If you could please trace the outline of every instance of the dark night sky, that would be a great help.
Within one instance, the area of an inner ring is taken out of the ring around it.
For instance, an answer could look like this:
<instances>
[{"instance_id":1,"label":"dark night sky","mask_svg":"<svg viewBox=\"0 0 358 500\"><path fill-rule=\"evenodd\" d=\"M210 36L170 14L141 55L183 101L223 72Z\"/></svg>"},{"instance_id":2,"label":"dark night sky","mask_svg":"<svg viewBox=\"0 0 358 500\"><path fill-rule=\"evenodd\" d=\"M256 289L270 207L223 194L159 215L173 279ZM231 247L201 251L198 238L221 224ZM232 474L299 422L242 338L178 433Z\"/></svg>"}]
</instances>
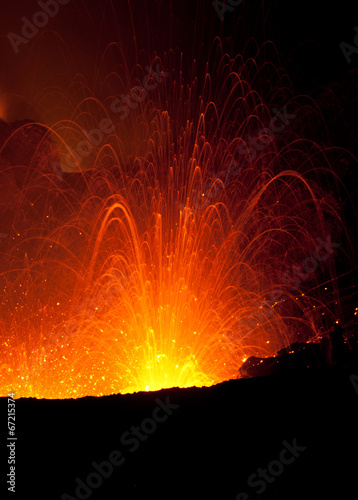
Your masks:
<instances>
[{"instance_id":1,"label":"dark night sky","mask_svg":"<svg viewBox=\"0 0 358 500\"><path fill-rule=\"evenodd\" d=\"M41 9L35 0L19 0L12 2L8 0L0 3L0 51L2 62L1 89L6 92L13 91L32 96L50 76L63 72L64 65L68 65L73 73L77 71L91 71L94 62L99 60L109 42L120 38L126 48L126 55L129 65L133 64L136 53L133 40L133 27L135 32L138 51L145 50L162 52L170 48L182 50L189 65L202 43L209 47L215 35L229 35L233 37L233 52L240 52L252 36L260 43L269 38L274 41L282 58L283 65L295 80L297 90L308 92L318 84L324 84L341 77L354 66L358 67L358 56L348 65L339 46L342 41L353 43L354 27L358 22L356 2L328 2L321 0L306 0L296 3L279 0L245 0L231 12L226 12L223 26L210 0L185 0L175 1L133 0L129 2L124 0L101 1L91 0L71 0L68 4L60 6L59 12L26 46L21 44L19 53L15 54L7 37L10 31L20 35L24 16L30 19ZM61 55L59 35L63 40L63 45L69 53Z\"/></svg>"}]
</instances>

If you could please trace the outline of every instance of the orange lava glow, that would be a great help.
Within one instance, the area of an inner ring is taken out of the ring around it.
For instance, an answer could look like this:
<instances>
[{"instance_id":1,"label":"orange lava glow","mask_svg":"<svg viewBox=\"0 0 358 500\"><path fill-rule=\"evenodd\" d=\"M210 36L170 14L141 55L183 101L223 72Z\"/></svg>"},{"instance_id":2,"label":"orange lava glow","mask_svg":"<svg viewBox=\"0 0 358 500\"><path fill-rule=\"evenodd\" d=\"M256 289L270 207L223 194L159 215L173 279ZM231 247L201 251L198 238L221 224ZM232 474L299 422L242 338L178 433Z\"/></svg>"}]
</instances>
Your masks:
<instances>
[{"instance_id":1,"label":"orange lava glow","mask_svg":"<svg viewBox=\"0 0 358 500\"><path fill-rule=\"evenodd\" d=\"M78 142L106 115L116 127L77 167L77 171L90 169L79 189L70 178L62 180L51 170L40 175L33 164L24 191L25 195L13 222L11 232L1 246L1 352L0 392L2 396L13 390L18 397L71 398L155 390L172 387L208 386L237 377L239 367L250 355L269 356L295 340L314 338L335 315L316 294L318 286L331 280L325 272L334 273L331 260L310 277L304 295L291 292L289 284L282 283L282 271L314 254L316 238L329 234L327 221L338 217L330 197L325 197L317 179L322 173L327 178L331 170L329 152L299 137L291 126L279 133L260 155L248 162L237 148L271 121L271 97L261 96L253 86L263 66L251 67L221 54L214 71L209 68L199 92L195 78L187 87L181 82L176 66L165 59L160 64L171 74L122 122L108 109L116 89L98 97L79 98L70 120L48 120L47 125L58 145L64 170L66 161ZM274 68L270 83L276 106L290 103L290 112L298 115L297 120L306 120L310 103L297 103L287 96L287 85L280 87L280 77ZM270 306L273 314L247 328L247 320L264 306L273 290L285 290L285 299ZM200 191L204 200L214 188L216 195L199 210L194 199L194 187ZM225 178L229 161L235 160L243 167L239 175ZM73 88L71 94L63 94L62 103L76 98ZM299 109L306 111L299 118Z\"/></svg>"}]
</instances>

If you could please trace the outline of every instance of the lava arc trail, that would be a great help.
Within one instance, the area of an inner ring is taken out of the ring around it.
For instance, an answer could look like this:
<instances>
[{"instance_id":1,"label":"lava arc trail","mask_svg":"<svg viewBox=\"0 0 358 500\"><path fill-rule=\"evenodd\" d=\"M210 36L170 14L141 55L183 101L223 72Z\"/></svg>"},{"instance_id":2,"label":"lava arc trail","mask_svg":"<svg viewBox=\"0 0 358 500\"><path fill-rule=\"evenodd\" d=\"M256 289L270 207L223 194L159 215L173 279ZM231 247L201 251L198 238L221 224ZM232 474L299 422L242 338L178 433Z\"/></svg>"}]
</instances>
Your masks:
<instances>
[{"instance_id":1,"label":"lava arc trail","mask_svg":"<svg viewBox=\"0 0 358 500\"><path fill-rule=\"evenodd\" d=\"M99 97L90 94L86 85L73 85L71 94L53 88L42 98L56 115L51 99L73 104L71 117L36 124L25 122L3 134L1 146L2 169L19 193L8 233L2 228L1 263L1 390L3 395L16 387L17 397L64 398L152 390L168 387L207 386L236 377L242 362L250 356L269 356L293 342L315 339L340 318L334 258L339 249L340 205L324 190L329 181L331 192L338 182L331 169L338 152L301 137L299 131L309 116L315 117L314 107L308 98L295 98L280 70L264 61L259 50L254 62L241 56L231 59L216 40L203 73L193 62L193 76L184 81L180 59L173 51L143 63L129 88L116 73L109 75ZM20 147L30 143L25 171L12 157ZM264 82L270 81L270 88L263 92Z\"/></svg>"}]
</instances>

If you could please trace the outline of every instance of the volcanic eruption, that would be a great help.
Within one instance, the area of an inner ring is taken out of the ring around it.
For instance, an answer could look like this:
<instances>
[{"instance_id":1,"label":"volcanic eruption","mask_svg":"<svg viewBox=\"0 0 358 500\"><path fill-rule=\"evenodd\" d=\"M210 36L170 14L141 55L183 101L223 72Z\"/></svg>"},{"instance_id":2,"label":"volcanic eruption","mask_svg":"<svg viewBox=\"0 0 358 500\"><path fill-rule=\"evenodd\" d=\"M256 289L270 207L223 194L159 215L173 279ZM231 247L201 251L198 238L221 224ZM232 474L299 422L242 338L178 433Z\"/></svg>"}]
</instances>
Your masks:
<instances>
[{"instance_id":1,"label":"volcanic eruption","mask_svg":"<svg viewBox=\"0 0 358 500\"><path fill-rule=\"evenodd\" d=\"M173 49L159 54L138 54L137 62L129 69L119 42L107 48L96 71L101 85L92 85L82 74L76 75L67 87L49 86L33 101L33 109L46 109L46 119L1 124L0 165L12 203L3 202L0 276L3 293L1 304L1 365L0 385L3 395L16 388L17 397L71 398L154 390L173 387L209 386L239 376L239 369L250 356L268 357L293 343L321 339L333 324L341 321L341 307L335 262L344 234L336 168L342 154L327 143L319 143L305 131L306 123L325 123L311 97L295 96L286 73L279 66L272 43L248 48L233 57L226 41L217 38L200 62L194 59L188 71L179 52ZM106 71L113 59L117 64Z\"/></svg>"}]
</instances>

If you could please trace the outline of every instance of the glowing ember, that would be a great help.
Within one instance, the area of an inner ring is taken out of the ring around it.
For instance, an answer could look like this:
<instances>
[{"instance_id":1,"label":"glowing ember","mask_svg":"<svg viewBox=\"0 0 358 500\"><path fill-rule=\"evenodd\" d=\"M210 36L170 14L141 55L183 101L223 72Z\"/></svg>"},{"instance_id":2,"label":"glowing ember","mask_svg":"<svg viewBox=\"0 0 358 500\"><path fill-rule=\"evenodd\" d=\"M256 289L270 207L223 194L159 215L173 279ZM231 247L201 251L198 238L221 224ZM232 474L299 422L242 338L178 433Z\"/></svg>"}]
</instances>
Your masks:
<instances>
[{"instance_id":1,"label":"glowing ember","mask_svg":"<svg viewBox=\"0 0 358 500\"><path fill-rule=\"evenodd\" d=\"M29 167L21 209L16 212L11 232L1 245L1 287L4 293L1 306L1 395L16 389L16 396L62 398L155 390L167 387L208 386L238 376L238 369L248 357L272 355L291 342L313 338L336 319L334 307L326 307L319 298L324 286L334 295L333 248L320 247L320 256L329 256L312 271L301 269L304 259L312 266L318 240L338 242L333 222L338 216L333 198L324 194L319 184L321 174L326 180L330 170L329 151L299 138L293 124L307 121L307 106L286 97L287 89L277 84L272 105L252 84L262 69L253 67L221 57L208 72L199 99L196 80L186 90L166 59L160 65L170 76L156 72L158 85L137 107L133 106L124 121L115 111L113 91L102 99L103 105L88 109L90 99L79 100L71 122L54 121L49 129L58 143L63 171L90 169L82 180L64 176L56 164L51 174L39 174L35 164ZM301 282L283 280L295 268ZM273 70L269 81L273 89L277 73ZM82 157L77 147L82 140Z\"/></svg>"}]
</instances>

